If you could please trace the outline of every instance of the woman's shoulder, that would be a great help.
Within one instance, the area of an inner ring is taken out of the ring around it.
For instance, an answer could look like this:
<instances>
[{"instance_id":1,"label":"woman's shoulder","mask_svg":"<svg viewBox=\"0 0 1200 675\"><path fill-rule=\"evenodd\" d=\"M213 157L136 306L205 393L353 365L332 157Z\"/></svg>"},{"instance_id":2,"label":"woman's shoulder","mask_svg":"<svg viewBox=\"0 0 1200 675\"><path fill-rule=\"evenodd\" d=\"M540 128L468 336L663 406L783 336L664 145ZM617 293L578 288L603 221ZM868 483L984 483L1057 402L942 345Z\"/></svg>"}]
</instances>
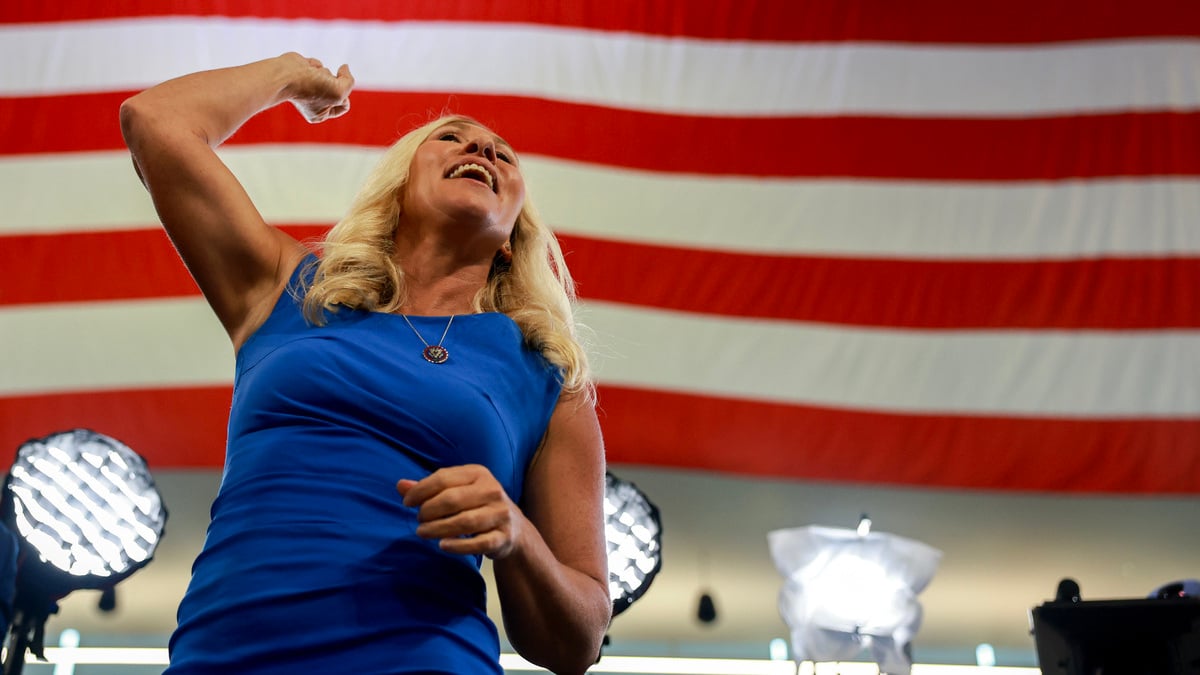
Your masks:
<instances>
[{"instance_id":1,"label":"woman's shoulder","mask_svg":"<svg viewBox=\"0 0 1200 675\"><path fill-rule=\"evenodd\" d=\"M314 279L320 260L313 252L306 252L298 261L289 276L288 282L285 288L284 295L289 294L297 298L303 298Z\"/></svg>"},{"instance_id":2,"label":"woman's shoulder","mask_svg":"<svg viewBox=\"0 0 1200 675\"><path fill-rule=\"evenodd\" d=\"M485 367L497 367L502 365L510 372L515 367L539 387L548 381L561 382L561 375L558 368L551 364L537 347L531 343L516 320L502 312L484 312L465 316L468 335L475 348L487 352L490 358L480 362L490 364Z\"/></svg>"},{"instance_id":3,"label":"woman's shoulder","mask_svg":"<svg viewBox=\"0 0 1200 675\"><path fill-rule=\"evenodd\" d=\"M303 300L319 261L315 255L307 252L295 265L289 275L287 282L275 298L270 310L237 350L237 359L240 367L244 360L243 355L252 351L263 342L265 336L282 332L289 332L302 328L306 323L303 317Z\"/></svg>"}]
</instances>

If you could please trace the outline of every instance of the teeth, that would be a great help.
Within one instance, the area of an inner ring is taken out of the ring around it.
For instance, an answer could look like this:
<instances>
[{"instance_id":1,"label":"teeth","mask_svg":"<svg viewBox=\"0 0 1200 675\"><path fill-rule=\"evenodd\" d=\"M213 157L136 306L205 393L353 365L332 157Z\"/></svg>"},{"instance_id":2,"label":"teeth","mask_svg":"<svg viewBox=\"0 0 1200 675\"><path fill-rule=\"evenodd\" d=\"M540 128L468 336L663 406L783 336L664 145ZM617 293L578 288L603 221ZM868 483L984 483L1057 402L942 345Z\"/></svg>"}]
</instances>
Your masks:
<instances>
[{"instance_id":1,"label":"teeth","mask_svg":"<svg viewBox=\"0 0 1200 675\"><path fill-rule=\"evenodd\" d=\"M456 178L460 178L468 174L482 178L489 188L494 189L494 180L491 174L483 166L473 163L467 163L456 168L448 177L452 179Z\"/></svg>"}]
</instances>

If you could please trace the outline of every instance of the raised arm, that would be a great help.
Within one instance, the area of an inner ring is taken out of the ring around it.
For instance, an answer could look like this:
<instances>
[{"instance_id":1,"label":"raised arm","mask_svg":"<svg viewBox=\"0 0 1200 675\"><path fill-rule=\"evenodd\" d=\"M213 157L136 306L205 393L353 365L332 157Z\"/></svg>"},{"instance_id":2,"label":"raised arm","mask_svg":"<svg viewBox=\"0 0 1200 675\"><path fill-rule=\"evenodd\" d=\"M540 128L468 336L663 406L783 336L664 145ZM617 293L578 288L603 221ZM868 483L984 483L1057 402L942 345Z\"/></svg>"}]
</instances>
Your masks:
<instances>
[{"instance_id":1,"label":"raised arm","mask_svg":"<svg viewBox=\"0 0 1200 675\"><path fill-rule=\"evenodd\" d=\"M288 235L267 225L236 178L217 156L214 150L253 115L284 101L291 101L310 122L320 122L346 113L353 79L345 65L334 76L316 60L290 53L242 66L194 73L159 84L126 100L120 108L121 128L139 176L148 190L167 233L237 349L264 319L305 249Z\"/></svg>"}]
</instances>

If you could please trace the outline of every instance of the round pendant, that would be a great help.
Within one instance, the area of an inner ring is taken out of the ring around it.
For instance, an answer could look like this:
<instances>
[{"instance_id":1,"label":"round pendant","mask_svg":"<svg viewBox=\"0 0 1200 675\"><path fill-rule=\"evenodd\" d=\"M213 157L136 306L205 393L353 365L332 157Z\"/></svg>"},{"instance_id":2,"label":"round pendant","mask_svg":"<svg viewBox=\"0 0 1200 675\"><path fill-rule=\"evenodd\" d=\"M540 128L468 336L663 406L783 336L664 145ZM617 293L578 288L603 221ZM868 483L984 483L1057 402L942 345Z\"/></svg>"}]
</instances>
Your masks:
<instances>
[{"instance_id":1,"label":"round pendant","mask_svg":"<svg viewBox=\"0 0 1200 675\"><path fill-rule=\"evenodd\" d=\"M445 363L448 359L448 350L439 345L426 346L422 353L424 358L430 363L439 364Z\"/></svg>"}]
</instances>

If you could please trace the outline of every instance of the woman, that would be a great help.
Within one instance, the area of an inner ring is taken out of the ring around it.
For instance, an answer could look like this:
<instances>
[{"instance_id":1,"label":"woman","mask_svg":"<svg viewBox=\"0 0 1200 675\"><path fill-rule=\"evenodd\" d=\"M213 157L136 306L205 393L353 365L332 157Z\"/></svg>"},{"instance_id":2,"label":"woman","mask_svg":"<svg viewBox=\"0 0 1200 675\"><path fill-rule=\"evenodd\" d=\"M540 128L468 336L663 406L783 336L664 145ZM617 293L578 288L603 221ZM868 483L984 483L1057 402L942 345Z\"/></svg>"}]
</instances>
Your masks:
<instances>
[{"instance_id":1,"label":"woman","mask_svg":"<svg viewBox=\"0 0 1200 675\"><path fill-rule=\"evenodd\" d=\"M233 342L237 363L226 465L204 549L197 559L171 642L171 673L499 673L496 627L487 618L480 557L491 557L507 635L520 655L557 673L582 673L595 660L610 614L602 510L604 459L584 355L575 339L570 306L571 284L557 246L528 201L516 154L501 138L465 117L446 118L417 129L390 148L342 221L329 233L320 261L288 235L267 225L214 149L255 113L287 100L314 124L347 113L353 80L346 65L332 74L318 61L292 53L243 66L196 73L158 85L127 100L121 107L121 130L168 234Z\"/></svg>"}]
</instances>

